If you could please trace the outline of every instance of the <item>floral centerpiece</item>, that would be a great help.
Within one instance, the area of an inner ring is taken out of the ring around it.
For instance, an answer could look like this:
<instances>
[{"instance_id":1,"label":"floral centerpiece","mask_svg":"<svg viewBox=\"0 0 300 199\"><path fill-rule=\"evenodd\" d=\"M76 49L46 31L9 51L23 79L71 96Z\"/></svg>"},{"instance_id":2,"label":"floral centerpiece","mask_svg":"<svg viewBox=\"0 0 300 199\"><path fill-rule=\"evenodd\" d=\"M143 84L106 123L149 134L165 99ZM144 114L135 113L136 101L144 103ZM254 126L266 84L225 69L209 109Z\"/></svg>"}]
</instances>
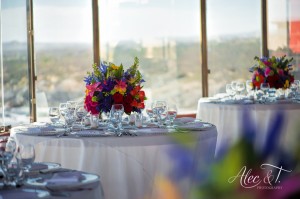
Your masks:
<instances>
[{"instance_id":1,"label":"floral centerpiece","mask_svg":"<svg viewBox=\"0 0 300 199\"><path fill-rule=\"evenodd\" d=\"M105 113L109 112L113 104L123 104L124 108L124 112L129 115L132 112L140 112L145 107L144 102L146 99L145 92L142 90L143 86L141 85L144 81L140 72L138 69L139 61L137 57L135 57L133 65L131 66L125 71L122 64L118 66L113 63L101 62L100 66L93 64L93 72L88 72L84 80L86 84L86 90L84 102L85 109L92 114L98 114Z\"/></svg>"},{"instance_id":2,"label":"floral centerpiece","mask_svg":"<svg viewBox=\"0 0 300 199\"><path fill-rule=\"evenodd\" d=\"M291 73L292 68L292 64L289 64L292 62L293 58L287 59L285 55L284 56L277 58L275 56L269 57L264 57L260 58L256 56L256 57L253 59L257 61L257 64L251 68L250 67L250 72L254 73L253 74L252 79L253 87L259 89L262 82L263 83L269 83L271 89L272 88L277 88L275 89L282 88L289 88L290 84L294 82L294 77Z\"/></svg>"}]
</instances>

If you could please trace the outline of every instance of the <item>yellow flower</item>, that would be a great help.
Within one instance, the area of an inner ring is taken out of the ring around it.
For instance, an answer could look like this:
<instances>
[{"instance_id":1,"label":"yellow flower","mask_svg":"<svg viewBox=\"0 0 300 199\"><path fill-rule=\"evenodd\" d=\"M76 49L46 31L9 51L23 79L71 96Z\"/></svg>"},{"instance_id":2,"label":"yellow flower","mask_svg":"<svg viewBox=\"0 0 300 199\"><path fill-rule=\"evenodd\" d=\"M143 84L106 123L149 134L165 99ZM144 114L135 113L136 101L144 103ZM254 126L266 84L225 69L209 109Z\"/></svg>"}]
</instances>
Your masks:
<instances>
[{"instance_id":1,"label":"yellow flower","mask_svg":"<svg viewBox=\"0 0 300 199\"><path fill-rule=\"evenodd\" d=\"M113 70L116 70L120 67L115 65L116 64L112 64L111 66Z\"/></svg>"},{"instance_id":2,"label":"yellow flower","mask_svg":"<svg viewBox=\"0 0 300 199\"><path fill-rule=\"evenodd\" d=\"M289 82L290 81L286 80L284 86L284 88L289 88Z\"/></svg>"},{"instance_id":3,"label":"yellow flower","mask_svg":"<svg viewBox=\"0 0 300 199\"><path fill-rule=\"evenodd\" d=\"M132 84L136 81L136 78L130 78L130 80L128 81L131 85Z\"/></svg>"}]
</instances>

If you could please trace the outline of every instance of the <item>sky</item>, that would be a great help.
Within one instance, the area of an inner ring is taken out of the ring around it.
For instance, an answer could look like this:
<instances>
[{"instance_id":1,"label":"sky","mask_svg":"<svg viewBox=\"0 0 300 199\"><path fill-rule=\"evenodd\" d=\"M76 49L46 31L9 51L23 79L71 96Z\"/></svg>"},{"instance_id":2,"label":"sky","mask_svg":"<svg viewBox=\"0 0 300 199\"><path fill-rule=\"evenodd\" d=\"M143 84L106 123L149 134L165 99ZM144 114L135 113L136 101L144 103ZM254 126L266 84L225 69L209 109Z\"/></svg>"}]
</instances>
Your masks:
<instances>
[{"instance_id":1,"label":"sky","mask_svg":"<svg viewBox=\"0 0 300 199\"><path fill-rule=\"evenodd\" d=\"M149 40L161 37L174 37L187 38L192 37L199 38L200 31L199 0L99 0L100 24L100 36L105 40L110 40L114 41L123 40ZM59 0L54 1L46 0L33 0L34 4L34 16L35 42L53 42L57 43L66 42L92 43L92 23L91 0ZM226 35L231 35L255 33L260 34L260 0L209 0L207 3L207 26L208 38L214 38ZM26 0L1 0L2 6L1 13L2 39L4 42L11 41L26 41ZM281 8L280 4L272 3L276 6ZM270 12L277 16L276 12ZM276 2L280 0L275 0L272 2Z\"/></svg>"}]
</instances>

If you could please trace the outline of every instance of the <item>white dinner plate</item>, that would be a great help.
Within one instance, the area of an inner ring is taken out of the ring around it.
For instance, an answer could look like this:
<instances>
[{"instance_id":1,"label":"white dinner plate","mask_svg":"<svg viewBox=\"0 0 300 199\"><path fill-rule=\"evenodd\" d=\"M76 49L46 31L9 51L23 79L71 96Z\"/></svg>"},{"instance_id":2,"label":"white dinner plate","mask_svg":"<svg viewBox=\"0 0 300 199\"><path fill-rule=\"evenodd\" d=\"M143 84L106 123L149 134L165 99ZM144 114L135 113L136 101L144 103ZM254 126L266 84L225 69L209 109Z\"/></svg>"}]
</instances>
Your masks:
<instances>
[{"instance_id":1,"label":"white dinner plate","mask_svg":"<svg viewBox=\"0 0 300 199\"><path fill-rule=\"evenodd\" d=\"M25 185L30 186L41 188L45 188L51 190L51 191L66 190L78 190L92 183L99 181L99 176L98 176L94 174L87 173L83 173L78 171L69 171L65 172L61 172L53 173L53 175L40 175L39 177L35 178L31 178L27 179L24 183Z\"/></svg>"},{"instance_id":2,"label":"white dinner plate","mask_svg":"<svg viewBox=\"0 0 300 199\"><path fill-rule=\"evenodd\" d=\"M98 130L83 130L85 131L71 132L70 135L81 137L102 137L111 136L115 136L115 133L114 132Z\"/></svg>"}]
</instances>

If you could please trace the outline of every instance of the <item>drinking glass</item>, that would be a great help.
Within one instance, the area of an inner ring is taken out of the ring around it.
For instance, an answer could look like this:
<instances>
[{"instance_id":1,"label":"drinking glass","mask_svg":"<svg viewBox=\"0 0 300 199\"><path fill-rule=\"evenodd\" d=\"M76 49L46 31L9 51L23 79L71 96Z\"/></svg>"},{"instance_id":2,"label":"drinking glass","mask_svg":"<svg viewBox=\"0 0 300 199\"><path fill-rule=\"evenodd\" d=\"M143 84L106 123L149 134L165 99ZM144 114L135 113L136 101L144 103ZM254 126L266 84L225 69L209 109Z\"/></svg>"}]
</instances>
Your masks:
<instances>
[{"instance_id":1,"label":"drinking glass","mask_svg":"<svg viewBox=\"0 0 300 199\"><path fill-rule=\"evenodd\" d=\"M245 84L242 82L237 82L236 85L236 90L238 93L239 97L241 97L241 92L244 91L245 87Z\"/></svg>"},{"instance_id":2,"label":"drinking glass","mask_svg":"<svg viewBox=\"0 0 300 199\"><path fill-rule=\"evenodd\" d=\"M20 160L25 170L25 171L29 172L29 170L31 167L31 166L35 159L35 151L34 146L30 144L25 144L27 145L20 145L18 151Z\"/></svg>"},{"instance_id":3,"label":"drinking glass","mask_svg":"<svg viewBox=\"0 0 300 199\"><path fill-rule=\"evenodd\" d=\"M298 87L297 83L291 83L290 86L290 88L289 88L291 92L292 99L296 99L297 91Z\"/></svg>"},{"instance_id":4,"label":"drinking glass","mask_svg":"<svg viewBox=\"0 0 300 199\"><path fill-rule=\"evenodd\" d=\"M65 127L67 131L71 131L71 128L73 124L75 121L75 114L74 116L75 109L73 110L71 103L60 103L59 108L59 110L65 121Z\"/></svg>"},{"instance_id":5,"label":"drinking glass","mask_svg":"<svg viewBox=\"0 0 300 199\"><path fill-rule=\"evenodd\" d=\"M230 97L230 99L234 99L233 98L235 94L235 92L232 88L232 85L230 84L226 84L226 92Z\"/></svg>"},{"instance_id":6,"label":"drinking glass","mask_svg":"<svg viewBox=\"0 0 300 199\"><path fill-rule=\"evenodd\" d=\"M150 122L154 122L154 118L153 107L153 102L146 104L146 108L144 109L146 109L146 113L148 116L150 120Z\"/></svg>"},{"instance_id":7,"label":"drinking glass","mask_svg":"<svg viewBox=\"0 0 300 199\"><path fill-rule=\"evenodd\" d=\"M122 129L123 131L122 124L122 116L124 112L124 108L122 104L114 104L111 109L110 116L110 121L115 132L118 136L121 136L122 134Z\"/></svg>"},{"instance_id":8,"label":"drinking glass","mask_svg":"<svg viewBox=\"0 0 300 199\"><path fill-rule=\"evenodd\" d=\"M49 110L49 117L52 123L54 124L58 124L59 122L60 116L59 107L50 107Z\"/></svg>"},{"instance_id":9,"label":"drinking glass","mask_svg":"<svg viewBox=\"0 0 300 199\"><path fill-rule=\"evenodd\" d=\"M164 126L164 122L167 117L168 111L167 107L167 103L168 102L159 100L155 102L154 103L153 108L153 112L158 118L158 123L159 127L163 127Z\"/></svg>"},{"instance_id":10,"label":"drinking glass","mask_svg":"<svg viewBox=\"0 0 300 199\"><path fill-rule=\"evenodd\" d=\"M236 99L237 87L237 83L239 82L235 81L232 81L231 83L231 87L234 93L234 99Z\"/></svg>"},{"instance_id":11,"label":"drinking glass","mask_svg":"<svg viewBox=\"0 0 300 199\"><path fill-rule=\"evenodd\" d=\"M136 113L134 116L135 120L134 118L134 123L137 128L141 128L143 124L143 114L141 113Z\"/></svg>"},{"instance_id":12,"label":"drinking glass","mask_svg":"<svg viewBox=\"0 0 300 199\"><path fill-rule=\"evenodd\" d=\"M84 126L84 122L83 120L84 118L88 113L84 107L84 105L82 104L77 104L75 107L75 115L81 126L82 127Z\"/></svg>"},{"instance_id":13,"label":"drinking glass","mask_svg":"<svg viewBox=\"0 0 300 199\"><path fill-rule=\"evenodd\" d=\"M177 106L174 104L169 104L168 107L168 117L170 124L168 127L170 128L174 128L174 119L176 118L177 114Z\"/></svg>"},{"instance_id":14,"label":"drinking glass","mask_svg":"<svg viewBox=\"0 0 300 199\"><path fill-rule=\"evenodd\" d=\"M270 88L270 87L269 83L261 83L260 88L262 90L264 94L264 102L268 101L267 100L267 93Z\"/></svg>"},{"instance_id":15,"label":"drinking glass","mask_svg":"<svg viewBox=\"0 0 300 199\"><path fill-rule=\"evenodd\" d=\"M99 115L97 114L90 114L90 124L91 128L98 128L99 126Z\"/></svg>"}]
</instances>

